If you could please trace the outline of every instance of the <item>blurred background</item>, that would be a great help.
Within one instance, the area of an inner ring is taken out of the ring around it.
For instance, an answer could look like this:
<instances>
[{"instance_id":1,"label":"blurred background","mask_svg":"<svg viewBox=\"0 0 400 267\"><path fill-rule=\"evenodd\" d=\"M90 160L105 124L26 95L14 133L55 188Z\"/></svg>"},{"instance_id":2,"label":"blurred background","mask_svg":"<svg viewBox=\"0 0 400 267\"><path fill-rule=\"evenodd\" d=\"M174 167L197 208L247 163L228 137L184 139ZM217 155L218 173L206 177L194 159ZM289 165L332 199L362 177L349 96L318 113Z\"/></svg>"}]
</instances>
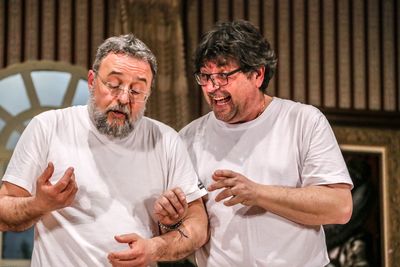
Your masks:
<instances>
[{"instance_id":1,"label":"blurred background","mask_svg":"<svg viewBox=\"0 0 400 267\"><path fill-rule=\"evenodd\" d=\"M156 88L152 93L146 112L147 116L163 121L178 130L192 120L209 111L193 78L192 58L200 37L218 21L246 19L258 27L277 52L278 70L267 91L271 95L311 104L321 109L331 123L357 187L353 191L357 213L346 228L327 227L328 244L331 250L332 266L396 266L400 260L400 190L400 2L396 0L0 0L0 178L3 173L20 134L33 116L45 110L86 103L88 95L86 76L91 66L98 45L107 37L132 32L147 44L159 60L159 74ZM27 266L31 255L33 230L22 233L0 232L0 266ZM357 265L355 258L366 265Z\"/></svg>"}]
</instances>

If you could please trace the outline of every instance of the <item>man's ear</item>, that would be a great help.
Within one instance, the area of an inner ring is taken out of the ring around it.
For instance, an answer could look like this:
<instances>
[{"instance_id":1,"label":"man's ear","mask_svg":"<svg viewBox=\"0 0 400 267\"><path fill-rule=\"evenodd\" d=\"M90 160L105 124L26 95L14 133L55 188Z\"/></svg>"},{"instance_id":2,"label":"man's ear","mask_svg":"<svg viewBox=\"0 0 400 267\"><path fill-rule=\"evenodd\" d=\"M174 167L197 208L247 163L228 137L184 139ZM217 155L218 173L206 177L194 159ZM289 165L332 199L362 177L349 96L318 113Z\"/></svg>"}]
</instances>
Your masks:
<instances>
[{"instance_id":1,"label":"man's ear","mask_svg":"<svg viewBox=\"0 0 400 267\"><path fill-rule=\"evenodd\" d=\"M255 77L258 88L259 86L260 88L264 80L265 72L265 66L262 66L255 71Z\"/></svg>"},{"instance_id":2,"label":"man's ear","mask_svg":"<svg viewBox=\"0 0 400 267\"><path fill-rule=\"evenodd\" d=\"M95 74L93 70L89 70L88 75L88 80L87 78L88 83L88 87L90 91L92 91L94 87Z\"/></svg>"}]
</instances>

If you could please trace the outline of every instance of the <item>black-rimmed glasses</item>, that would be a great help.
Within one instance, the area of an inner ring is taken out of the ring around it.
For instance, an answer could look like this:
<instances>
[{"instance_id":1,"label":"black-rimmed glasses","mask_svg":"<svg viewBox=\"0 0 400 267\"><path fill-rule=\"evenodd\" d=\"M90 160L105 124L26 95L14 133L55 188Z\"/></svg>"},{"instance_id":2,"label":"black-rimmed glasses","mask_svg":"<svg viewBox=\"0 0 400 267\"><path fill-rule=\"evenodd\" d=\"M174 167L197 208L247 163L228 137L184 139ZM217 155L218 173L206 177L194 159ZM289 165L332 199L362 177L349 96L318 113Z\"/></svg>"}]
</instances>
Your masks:
<instances>
[{"instance_id":1,"label":"black-rimmed glasses","mask_svg":"<svg viewBox=\"0 0 400 267\"><path fill-rule=\"evenodd\" d=\"M118 96L122 93L123 93L127 92L130 100L132 102L146 102L149 96L148 94L140 90L134 88L130 88L127 86L125 86L117 81L113 82L109 81L105 81L98 73L96 73L96 77L98 77L101 82L109 91L113 96Z\"/></svg>"},{"instance_id":2,"label":"black-rimmed glasses","mask_svg":"<svg viewBox=\"0 0 400 267\"><path fill-rule=\"evenodd\" d=\"M223 86L227 84L228 84L228 80L229 76L230 76L242 70L240 69L242 68L238 68L234 70L226 73L220 72L222 73L213 73L209 74L198 72L194 74L196 81L200 86L204 86L208 84L209 84L210 80L214 86Z\"/></svg>"}]
</instances>

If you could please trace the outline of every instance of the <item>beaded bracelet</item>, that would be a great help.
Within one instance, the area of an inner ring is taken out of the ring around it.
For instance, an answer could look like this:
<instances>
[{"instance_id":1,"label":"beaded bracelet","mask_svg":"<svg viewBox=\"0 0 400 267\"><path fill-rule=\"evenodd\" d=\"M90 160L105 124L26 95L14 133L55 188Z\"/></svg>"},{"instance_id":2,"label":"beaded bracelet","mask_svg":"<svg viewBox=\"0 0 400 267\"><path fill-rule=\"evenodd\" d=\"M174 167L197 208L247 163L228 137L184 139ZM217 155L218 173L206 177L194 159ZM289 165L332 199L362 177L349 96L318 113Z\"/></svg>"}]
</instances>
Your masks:
<instances>
[{"instance_id":1,"label":"beaded bracelet","mask_svg":"<svg viewBox=\"0 0 400 267\"><path fill-rule=\"evenodd\" d=\"M165 225L160 222L158 222L159 227L164 230L168 232L171 231L177 230L180 234L187 238L189 237L179 228L182 225L183 221L181 220L176 223L177 224L169 225Z\"/></svg>"}]
</instances>

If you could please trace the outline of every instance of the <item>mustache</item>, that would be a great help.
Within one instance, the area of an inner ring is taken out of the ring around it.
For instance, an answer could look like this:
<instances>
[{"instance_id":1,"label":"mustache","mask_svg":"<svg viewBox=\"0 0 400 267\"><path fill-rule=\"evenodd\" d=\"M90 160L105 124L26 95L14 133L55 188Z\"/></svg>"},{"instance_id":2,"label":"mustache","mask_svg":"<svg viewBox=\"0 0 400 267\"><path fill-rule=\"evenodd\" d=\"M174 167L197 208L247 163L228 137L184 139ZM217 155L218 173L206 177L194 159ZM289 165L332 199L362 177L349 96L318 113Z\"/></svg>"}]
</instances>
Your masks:
<instances>
[{"instance_id":1,"label":"mustache","mask_svg":"<svg viewBox=\"0 0 400 267\"><path fill-rule=\"evenodd\" d=\"M129 118L130 116L130 110L128 106L119 103L119 104L112 106L107 108L106 113L113 112L118 112L122 113L127 117Z\"/></svg>"}]
</instances>

